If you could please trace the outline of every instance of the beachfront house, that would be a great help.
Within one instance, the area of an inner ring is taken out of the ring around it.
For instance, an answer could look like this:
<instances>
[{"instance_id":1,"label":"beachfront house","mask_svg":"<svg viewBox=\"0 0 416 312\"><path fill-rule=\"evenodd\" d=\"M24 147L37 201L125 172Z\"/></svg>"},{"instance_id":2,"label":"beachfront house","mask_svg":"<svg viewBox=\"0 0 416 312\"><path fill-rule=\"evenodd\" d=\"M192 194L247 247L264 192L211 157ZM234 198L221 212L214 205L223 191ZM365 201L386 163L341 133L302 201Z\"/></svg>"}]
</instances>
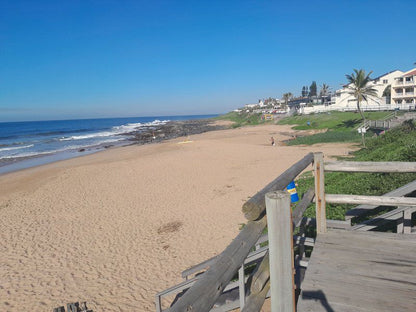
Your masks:
<instances>
[{"instance_id":1,"label":"beachfront house","mask_svg":"<svg viewBox=\"0 0 416 312\"><path fill-rule=\"evenodd\" d=\"M416 105L416 68L406 72L399 76L394 78L391 87L391 96L392 104L396 106L401 109L415 109Z\"/></svg>"},{"instance_id":2,"label":"beachfront house","mask_svg":"<svg viewBox=\"0 0 416 312\"><path fill-rule=\"evenodd\" d=\"M363 100L360 105L363 110L391 110L391 103L387 97L382 95L392 86L395 81L395 79L403 75L403 72L399 70L395 70L390 72L373 79L370 83L371 87L376 90L377 96L375 97L368 97L367 101ZM343 86L343 89L336 90L335 95L331 101L331 109L338 110L356 110L357 106L357 101L354 96L349 93L350 92L349 88L350 84Z\"/></svg>"},{"instance_id":3,"label":"beachfront house","mask_svg":"<svg viewBox=\"0 0 416 312\"><path fill-rule=\"evenodd\" d=\"M405 72L395 70L375 78L370 81L370 86L376 90L377 96L373 97L368 97L367 101L360 102L361 109L365 111L384 110L413 110L416 106L416 68ZM329 111L333 110L342 111L355 111L357 108L357 100L350 93L349 84L337 90L332 95L330 101L320 105L308 106L300 104L296 107L299 113L306 114Z\"/></svg>"}]
</instances>

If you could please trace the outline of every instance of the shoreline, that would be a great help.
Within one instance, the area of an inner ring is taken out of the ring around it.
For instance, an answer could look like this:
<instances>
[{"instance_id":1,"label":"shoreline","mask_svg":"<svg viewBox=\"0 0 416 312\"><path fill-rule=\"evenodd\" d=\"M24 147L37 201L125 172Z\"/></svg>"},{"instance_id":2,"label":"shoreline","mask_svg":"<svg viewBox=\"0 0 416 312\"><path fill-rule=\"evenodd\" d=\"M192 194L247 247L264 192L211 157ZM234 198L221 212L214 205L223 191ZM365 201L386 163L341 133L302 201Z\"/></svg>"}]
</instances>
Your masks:
<instances>
[{"instance_id":1,"label":"shoreline","mask_svg":"<svg viewBox=\"0 0 416 312\"><path fill-rule=\"evenodd\" d=\"M0 162L0 176L5 174L69 159L75 158L92 154L115 148L137 144L139 145L160 143L164 141L169 140L183 136L198 134L210 131L221 130L227 129L232 123L232 122L214 120L210 118L206 119L176 120L170 121L165 124L157 125L143 129L139 129L119 135L122 137L130 137L125 140L108 144L96 145L71 151L58 152L42 155L30 156L21 158L17 157L8 161Z\"/></svg>"},{"instance_id":2,"label":"shoreline","mask_svg":"<svg viewBox=\"0 0 416 312\"><path fill-rule=\"evenodd\" d=\"M110 149L83 157L74 158L7 174L0 176L0 231L2 238L0 248L4 265L0 268L0 311L14 311L26 309L49 310L69 302L86 301L90 309L101 311L133 310L138 311L154 311L154 294L181 281L180 272L221 252L237 234L241 223L247 222L240 209L243 203L296 161L311 151L323 151L327 157L334 155L345 155L354 148L349 144L319 144L315 146L284 146L280 144L294 132L289 126L261 125L195 134L186 145L181 138L163 141L159 144L133 145ZM269 136L277 138L277 146L270 146Z\"/></svg>"}]
</instances>

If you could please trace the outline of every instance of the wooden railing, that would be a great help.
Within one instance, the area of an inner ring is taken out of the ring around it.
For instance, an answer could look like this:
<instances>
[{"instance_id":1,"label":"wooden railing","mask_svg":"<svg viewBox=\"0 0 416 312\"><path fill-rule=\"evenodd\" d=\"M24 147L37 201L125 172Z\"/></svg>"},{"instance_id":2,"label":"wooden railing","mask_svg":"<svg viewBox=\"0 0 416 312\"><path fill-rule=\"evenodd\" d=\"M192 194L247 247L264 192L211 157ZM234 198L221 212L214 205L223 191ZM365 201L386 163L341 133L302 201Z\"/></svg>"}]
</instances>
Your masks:
<instances>
[{"instance_id":1,"label":"wooden railing","mask_svg":"<svg viewBox=\"0 0 416 312\"><path fill-rule=\"evenodd\" d=\"M346 213L348 220L355 212L355 216L361 215L357 211L368 211L376 208L380 206L397 206L398 208L375 218L351 227L351 230L370 230L375 228L377 223L382 224L389 220L398 220L398 233L411 233L411 227L410 220L413 212L416 211L416 197L402 197L416 190L416 180L398 189L381 196L373 196L342 194L326 194L324 188L324 172L355 172L378 173L416 173L416 162L348 162L344 161L323 163L323 153L315 153L315 166L322 168L315 177L315 185L319 184L320 189L316 196L317 208L319 200L319 204L324 212L326 203L349 204L356 204L361 205ZM318 232L325 233L327 226L327 221L325 217L318 218L318 207L317 210L317 226Z\"/></svg>"},{"instance_id":2,"label":"wooden railing","mask_svg":"<svg viewBox=\"0 0 416 312\"><path fill-rule=\"evenodd\" d=\"M199 311L229 311L239 307L242 312L260 311L266 297L271 296L272 311L295 311L295 293L299 291L304 269L308 265L304 246L314 246L314 238L306 237L304 229L306 225L315 225L317 234L325 234L328 227L356 230L367 230L379 225L379 220L398 220L398 232L409 233L411 215L416 209L416 198L402 197L416 190L416 181L382 196L374 196L331 194L325 194L324 173L330 171L357 172L416 172L416 163L396 162L333 162L324 164L322 153L310 153L287 170L246 202L241 209L248 221L246 225L228 247L219 255L182 272L185 281L156 295L156 312L162 312L162 299L167 296L177 295L168 311ZM313 162L316 188L307 192L291 215L289 194L281 191ZM347 212L347 221L326 220L326 203L346 203L359 204L361 205ZM351 227L351 219L381 205L399 206L398 208L374 219ZM303 218L303 214L315 196L316 219ZM238 292L237 298L226 302L227 293ZM244 270L253 265L257 266L247 277ZM267 224L269 235L261 235ZM298 235L293 235L293 229L299 227ZM298 253L293 258L295 245Z\"/></svg>"},{"instance_id":3,"label":"wooden railing","mask_svg":"<svg viewBox=\"0 0 416 312\"><path fill-rule=\"evenodd\" d=\"M239 305L242 311L248 310L246 306L256 306L260 309L268 293L268 275L263 273L258 269L268 267L260 263L255 271L246 279L244 275L244 265L249 264L246 257L254 255L250 251L255 248L267 224L265 194L272 192L281 191L305 169L312 163L314 154L310 153L297 162L259 192L252 197L244 204L242 209L248 222L238 235L224 251L216 257L205 262L209 267L203 274L187 280L179 287L183 289L189 289L170 307L169 311L195 311L202 312L211 310L224 291L229 290L228 286L235 275L239 272L239 280L238 284L241 291ZM300 223L303 213L299 209L305 210L314 195L309 192L309 197L298 206L296 223ZM156 295L156 311L162 311L161 298L167 294L166 291ZM244 288L250 288L246 281L250 280L249 284L254 286L249 295L245 296ZM298 241L307 242L306 238L294 237ZM264 263L268 260L268 256L263 256ZM180 288L169 290L170 294ZM195 271L189 269L187 273ZM268 252L266 247L264 255ZM236 287L236 281L232 286ZM290 220L287 225L291 226Z\"/></svg>"}]
</instances>

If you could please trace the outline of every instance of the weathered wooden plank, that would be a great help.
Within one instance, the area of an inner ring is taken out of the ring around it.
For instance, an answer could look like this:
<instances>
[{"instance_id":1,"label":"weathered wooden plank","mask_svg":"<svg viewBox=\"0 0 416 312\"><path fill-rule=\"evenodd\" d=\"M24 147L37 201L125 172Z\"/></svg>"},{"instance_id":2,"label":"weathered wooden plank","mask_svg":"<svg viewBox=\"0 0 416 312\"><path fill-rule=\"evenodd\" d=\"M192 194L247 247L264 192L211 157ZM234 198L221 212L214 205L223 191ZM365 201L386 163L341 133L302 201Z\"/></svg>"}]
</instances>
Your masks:
<instances>
[{"instance_id":1,"label":"weathered wooden plank","mask_svg":"<svg viewBox=\"0 0 416 312\"><path fill-rule=\"evenodd\" d=\"M315 179L316 215L316 228L318 234L327 232L326 219L326 202L324 178L324 172L323 153L314 153L314 169Z\"/></svg>"},{"instance_id":2,"label":"weathered wooden plank","mask_svg":"<svg viewBox=\"0 0 416 312\"><path fill-rule=\"evenodd\" d=\"M411 235L403 235L391 233L338 231L332 230L325 235L318 236L317 240L302 287L302 295L298 301L298 312L311 311L317 312L330 311L344 312L349 311L413 311L416 304L416 274L416 239Z\"/></svg>"},{"instance_id":3,"label":"weathered wooden plank","mask_svg":"<svg viewBox=\"0 0 416 312\"><path fill-rule=\"evenodd\" d=\"M339 194L326 194L325 196L326 202L330 203L347 204L369 204L373 205L394 206L416 206L416 198L409 197L405 197L375 196L355 195Z\"/></svg>"},{"instance_id":4,"label":"weathered wooden plank","mask_svg":"<svg viewBox=\"0 0 416 312\"><path fill-rule=\"evenodd\" d=\"M328 228L343 229L350 229L351 227L351 221L349 220L345 221L339 220L335 220L327 219L326 222L327 222L327 226Z\"/></svg>"},{"instance_id":5,"label":"weathered wooden plank","mask_svg":"<svg viewBox=\"0 0 416 312\"><path fill-rule=\"evenodd\" d=\"M270 289L270 281L268 280L266 284L261 291L262 292L256 293L251 293L247 298L246 303L244 307L241 311L242 312L253 312L260 311L263 305L268 293Z\"/></svg>"},{"instance_id":6,"label":"weathered wooden plank","mask_svg":"<svg viewBox=\"0 0 416 312\"><path fill-rule=\"evenodd\" d=\"M366 162L344 161L338 161L336 162L331 162L325 163L325 171L328 172L332 171L345 172L374 172L395 173L416 172L416 162Z\"/></svg>"},{"instance_id":7,"label":"weathered wooden plank","mask_svg":"<svg viewBox=\"0 0 416 312\"><path fill-rule=\"evenodd\" d=\"M260 236L267 223L266 218L264 217L257 221L251 221L241 230L239 234L231 243L217 258L214 264L203 274L202 278L195 283L168 311L187 311L191 310L203 312L211 309L217 299L243 262Z\"/></svg>"},{"instance_id":8,"label":"weathered wooden plank","mask_svg":"<svg viewBox=\"0 0 416 312\"><path fill-rule=\"evenodd\" d=\"M293 274L294 270L293 247L293 230L291 220L290 196L287 192L281 191L266 193L266 206L268 222L270 270L271 312L295 311L294 275Z\"/></svg>"},{"instance_id":9,"label":"weathered wooden plank","mask_svg":"<svg viewBox=\"0 0 416 312\"><path fill-rule=\"evenodd\" d=\"M368 231L372 229L376 228L392 220L396 220L402 217L403 216L403 212L407 211L410 213L414 212L416 209L416 207L398 207L398 208L378 216L375 218L368 220L362 222L351 227L351 230L358 231Z\"/></svg>"},{"instance_id":10,"label":"weathered wooden plank","mask_svg":"<svg viewBox=\"0 0 416 312\"><path fill-rule=\"evenodd\" d=\"M282 190L302 172L306 168L312 163L313 157L313 153L309 153L302 159L293 165L265 187L260 191L252 197L243 205L242 210L247 220L255 220L262 216L265 210L265 197L266 193Z\"/></svg>"},{"instance_id":11,"label":"weathered wooden plank","mask_svg":"<svg viewBox=\"0 0 416 312\"><path fill-rule=\"evenodd\" d=\"M211 258L204 261L185 270L181 273L182 278L188 279L188 276L196 273L206 269L212 265L215 261L217 257L218 256L215 256Z\"/></svg>"},{"instance_id":12,"label":"weathered wooden plank","mask_svg":"<svg viewBox=\"0 0 416 312\"><path fill-rule=\"evenodd\" d=\"M269 280L270 274L269 256L269 252L267 252L262 261L258 266L256 270L252 276L252 281L250 289L251 293L257 293L261 292L261 291Z\"/></svg>"},{"instance_id":13,"label":"weathered wooden plank","mask_svg":"<svg viewBox=\"0 0 416 312\"><path fill-rule=\"evenodd\" d=\"M303 215L305 211L314 198L315 194L314 190L311 188L306 192L302 198L301 202L299 203L293 211L292 216L294 227L298 227L302 221Z\"/></svg>"},{"instance_id":14,"label":"weathered wooden plank","mask_svg":"<svg viewBox=\"0 0 416 312\"><path fill-rule=\"evenodd\" d=\"M415 180L399 188L387 193L381 196L393 197L396 197L405 196L415 191L416 191L416 180ZM345 219L348 220L354 217L360 216L361 215L369 211L378 207L380 206L368 205L360 205L346 212Z\"/></svg>"},{"instance_id":15,"label":"weathered wooden plank","mask_svg":"<svg viewBox=\"0 0 416 312\"><path fill-rule=\"evenodd\" d=\"M239 295L239 304L240 308L244 307L245 303L245 298L246 294L245 289L245 279L244 268L244 264L242 264L242 265L238 271L238 277Z\"/></svg>"}]
</instances>

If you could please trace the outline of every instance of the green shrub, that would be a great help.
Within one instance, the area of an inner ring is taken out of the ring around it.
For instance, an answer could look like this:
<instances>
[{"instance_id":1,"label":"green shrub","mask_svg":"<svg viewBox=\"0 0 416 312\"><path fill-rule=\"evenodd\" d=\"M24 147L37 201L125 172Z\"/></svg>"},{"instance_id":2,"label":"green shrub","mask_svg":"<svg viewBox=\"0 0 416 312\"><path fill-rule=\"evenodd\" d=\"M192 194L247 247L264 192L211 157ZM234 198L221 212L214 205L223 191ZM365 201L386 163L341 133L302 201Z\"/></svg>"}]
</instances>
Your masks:
<instances>
[{"instance_id":1,"label":"green shrub","mask_svg":"<svg viewBox=\"0 0 416 312\"><path fill-rule=\"evenodd\" d=\"M416 174L412 173L351 173L331 172L325 174L325 191L330 194L381 195L398 188L416 179ZM353 159L348 159L355 161L405 161L412 162L416 161L416 131L413 122L391 130L380 136L369 139L367 143L367 148L355 152ZM330 219L336 219L343 220L345 216L345 212L353 207L352 205L327 204L327 217ZM298 181L298 193L302 194L312 187L314 187L314 179L310 172L299 177ZM306 211L304 216L314 217L315 213L315 209L314 205L310 205Z\"/></svg>"}]
</instances>

